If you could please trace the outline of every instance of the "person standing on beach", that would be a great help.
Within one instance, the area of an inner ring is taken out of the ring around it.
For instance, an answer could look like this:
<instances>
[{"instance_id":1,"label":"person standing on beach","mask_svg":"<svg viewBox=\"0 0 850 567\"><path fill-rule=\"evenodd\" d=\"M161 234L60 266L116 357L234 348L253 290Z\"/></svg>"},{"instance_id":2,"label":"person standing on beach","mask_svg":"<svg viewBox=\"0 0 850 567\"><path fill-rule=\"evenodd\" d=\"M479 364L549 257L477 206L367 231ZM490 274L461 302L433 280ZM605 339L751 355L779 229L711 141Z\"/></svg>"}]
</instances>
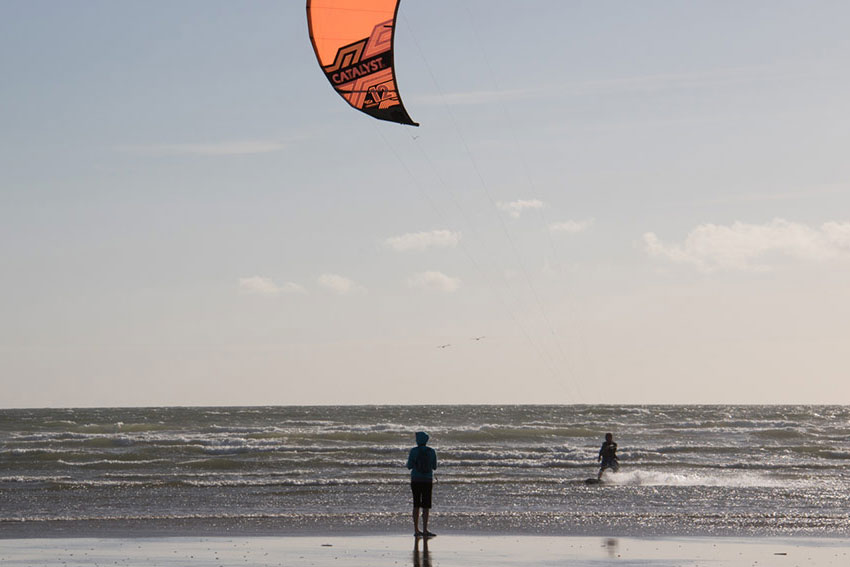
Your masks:
<instances>
[{"instance_id":1,"label":"person standing on beach","mask_svg":"<svg viewBox=\"0 0 850 567\"><path fill-rule=\"evenodd\" d=\"M598 457L598 461L602 461L598 475L597 480L601 480L602 474L606 468L611 468L613 472L617 472L619 468L618 459L616 453L617 445L613 440L613 433L606 433L605 437L605 441L602 445Z\"/></svg>"},{"instance_id":2,"label":"person standing on beach","mask_svg":"<svg viewBox=\"0 0 850 567\"><path fill-rule=\"evenodd\" d=\"M411 472L411 486L413 497L413 511L414 533L416 537L432 537L436 535L428 530L429 513L432 506L433 471L437 468L437 458L435 450L426 446L429 438L427 433L420 431L415 434L417 446L411 449L409 453L406 466ZM422 519L422 531L419 530L420 508Z\"/></svg>"}]
</instances>

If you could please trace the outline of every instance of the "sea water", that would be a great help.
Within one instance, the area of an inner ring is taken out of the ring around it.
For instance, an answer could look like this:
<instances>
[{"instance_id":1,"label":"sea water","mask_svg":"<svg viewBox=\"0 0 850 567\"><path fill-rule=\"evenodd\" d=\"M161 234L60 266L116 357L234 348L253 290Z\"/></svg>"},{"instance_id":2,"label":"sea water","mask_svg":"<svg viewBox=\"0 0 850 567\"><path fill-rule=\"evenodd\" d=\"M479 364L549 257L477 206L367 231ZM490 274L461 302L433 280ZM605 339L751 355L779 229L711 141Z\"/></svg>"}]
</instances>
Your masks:
<instances>
[{"instance_id":1,"label":"sea water","mask_svg":"<svg viewBox=\"0 0 850 567\"><path fill-rule=\"evenodd\" d=\"M595 535L675 535L850 536L850 407L834 406L346 406L332 407L146 408L0 410L0 537L111 534L267 534L329 532L376 533L411 532L409 476L405 463L416 430L427 430L438 457L431 529L442 532ZM618 441L621 469L599 486L586 486L584 479L597 476L597 453L607 431Z\"/></svg>"}]
</instances>

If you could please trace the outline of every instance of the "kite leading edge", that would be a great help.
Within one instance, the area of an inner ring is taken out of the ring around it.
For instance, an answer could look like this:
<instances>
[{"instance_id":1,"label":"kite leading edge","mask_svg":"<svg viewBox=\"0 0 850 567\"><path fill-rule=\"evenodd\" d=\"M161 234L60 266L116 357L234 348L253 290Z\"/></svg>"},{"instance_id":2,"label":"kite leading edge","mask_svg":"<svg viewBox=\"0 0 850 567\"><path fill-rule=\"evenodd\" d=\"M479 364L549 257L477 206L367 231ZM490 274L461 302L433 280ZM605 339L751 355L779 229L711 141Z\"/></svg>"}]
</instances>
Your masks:
<instances>
[{"instance_id":1,"label":"kite leading edge","mask_svg":"<svg viewBox=\"0 0 850 567\"><path fill-rule=\"evenodd\" d=\"M319 63L332 86L351 106L378 119L407 125L418 126L410 117L403 105L398 91L394 68L393 49L394 32L399 0L307 0L306 5L308 25L311 41Z\"/></svg>"}]
</instances>

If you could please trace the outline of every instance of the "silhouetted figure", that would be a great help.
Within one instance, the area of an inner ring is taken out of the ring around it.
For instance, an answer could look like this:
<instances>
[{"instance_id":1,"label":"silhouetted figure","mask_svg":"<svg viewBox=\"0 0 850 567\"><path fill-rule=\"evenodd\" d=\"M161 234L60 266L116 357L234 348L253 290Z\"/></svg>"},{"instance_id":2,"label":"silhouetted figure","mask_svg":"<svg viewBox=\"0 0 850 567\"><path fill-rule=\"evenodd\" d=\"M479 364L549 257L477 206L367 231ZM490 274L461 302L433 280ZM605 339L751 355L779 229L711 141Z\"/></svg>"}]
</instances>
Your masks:
<instances>
[{"instance_id":1,"label":"silhouetted figure","mask_svg":"<svg viewBox=\"0 0 850 567\"><path fill-rule=\"evenodd\" d=\"M436 535L428 530L429 513L432 506L433 471L437 468L437 458L436 453L432 448L425 446L429 438L427 433L419 431L415 434L417 446L410 450L406 465L411 471L411 486L413 497L413 511L414 533L415 537L432 537ZM422 530L419 529L420 508L422 517Z\"/></svg>"},{"instance_id":2,"label":"silhouetted figure","mask_svg":"<svg viewBox=\"0 0 850 567\"><path fill-rule=\"evenodd\" d=\"M601 480L602 474L606 468L611 468L613 472L617 472L619 468L618 459L616 455L617 445L613 440L613 436L612 433L606 433L605 440L600 449L598 459L601 463L600 469L598 475L598 480Z\"/></svg>"}]
</instances>

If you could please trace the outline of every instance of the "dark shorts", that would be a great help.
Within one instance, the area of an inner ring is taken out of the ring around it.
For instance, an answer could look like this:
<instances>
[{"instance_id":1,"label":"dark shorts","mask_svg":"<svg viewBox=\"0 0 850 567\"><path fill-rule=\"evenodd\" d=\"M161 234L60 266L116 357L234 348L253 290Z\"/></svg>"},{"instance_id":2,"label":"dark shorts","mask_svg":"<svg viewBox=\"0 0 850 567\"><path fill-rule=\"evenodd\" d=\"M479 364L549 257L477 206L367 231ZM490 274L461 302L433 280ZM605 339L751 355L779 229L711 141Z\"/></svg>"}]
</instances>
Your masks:
<instances>
[{"instance_id":1,"label":"dark shorts","mask_svg":"<svg viewBox=\"0 0 850 567\"><path fill-rule=\"evenodd\" d=\"M413 506L417 508L423 508L430 509L432 506L432 491L433 483L430 481L411 481L411 487L413 495Z\"/></svg>"},{"instance_id":2,"label":"dark shorts","mask_svg":"<svg viewBox=\"0 0 850 567\"><path fill-rule=\"evenodd\" d=\"M617 459L603 459L601 465L601 469L609 468L616 472L619 468L619 464Z\"/></svg>"}]
</instances>

